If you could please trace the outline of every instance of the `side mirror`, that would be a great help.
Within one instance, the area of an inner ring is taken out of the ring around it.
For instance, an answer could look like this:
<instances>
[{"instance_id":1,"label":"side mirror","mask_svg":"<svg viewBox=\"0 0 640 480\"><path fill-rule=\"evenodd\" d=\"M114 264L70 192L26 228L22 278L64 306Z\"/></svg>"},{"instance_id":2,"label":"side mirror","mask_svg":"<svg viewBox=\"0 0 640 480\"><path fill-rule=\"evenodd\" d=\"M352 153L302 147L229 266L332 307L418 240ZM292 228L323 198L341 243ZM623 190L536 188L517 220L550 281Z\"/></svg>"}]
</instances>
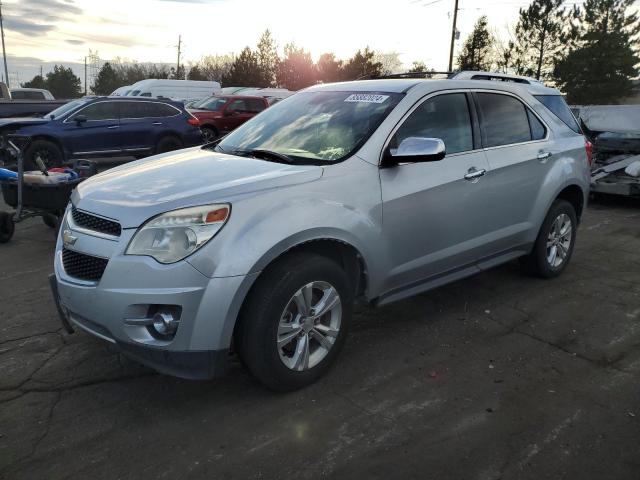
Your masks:
<instances>
[{"instance_id":1,"label":"side mirror","mask_svg":"<svg viewBox=\"0 0 640 480\"><path fill-rule=\"evenodd\" d=\"M408 137L402 141L398 147L394 149L388 147L383 158L383 167L389 167L404 163L413 163L437 161L442 160L446 154L446 150L444 142L440 139L436 138L414 137Z\"/></svg>"},{"instance_id":2,"label":"side mirror","mask_svg":"<svg viewBox=\"0 0 640 480\"><path fill-rule=\"evenodd\" d=\"M78 125L87 122L87 117L84 115L76 115L73 119L76 123Z\"/></svg>"}]
</instances>

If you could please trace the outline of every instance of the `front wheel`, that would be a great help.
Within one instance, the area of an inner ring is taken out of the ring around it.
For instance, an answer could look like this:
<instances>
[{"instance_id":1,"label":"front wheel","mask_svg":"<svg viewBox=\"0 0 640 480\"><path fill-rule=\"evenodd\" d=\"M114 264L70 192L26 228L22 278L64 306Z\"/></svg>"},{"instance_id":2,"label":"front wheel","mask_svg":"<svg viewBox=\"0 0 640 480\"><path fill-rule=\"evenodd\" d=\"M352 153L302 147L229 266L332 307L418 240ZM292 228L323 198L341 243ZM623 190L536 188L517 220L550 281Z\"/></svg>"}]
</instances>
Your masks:
<instances>
[{"instance_id":1,"label":"front wheel","mask_svg":"<svg viewBox=\"0 0 640 480\"><path fill-rule=\"evenodd\" d=\"M565 269L571 258L575 244L577 225L577 217L574 206L565 200L559 199L552 204L542 225L532 252L522 260L523 265L528 272L543 278L550 278L558 276Z\"/></svg>"},{"instance_id":2,"label":"front wheel","mask_svg":"<svg viewBox=\"0 0 640 480\"><path fill-rule=\"evenodd\" d=\"M55 167L61 167L64 162L64 157L60 148L53 142L46 140L39 139L32 142L25 151L24 155L25 159L25 168L28 170L39 170L37 159L39 158L47 169Z\"/></svg>"},{"instance_id":3,"label":"front wheel","mask_svg":"<svg viewBox=\"0 0 640 480\"><path fill-rule=\"evenodd\" d=\"M351 320L353 305L353 289L344 270L334 261L316 254L295 254L288 257L265 272L252 291L240 319L239 338L239 352L245 364L253 375L270 389L277 391L290 391L304 387L314 382L327 372L343 346Z\"/></svg>"}]
</instances>

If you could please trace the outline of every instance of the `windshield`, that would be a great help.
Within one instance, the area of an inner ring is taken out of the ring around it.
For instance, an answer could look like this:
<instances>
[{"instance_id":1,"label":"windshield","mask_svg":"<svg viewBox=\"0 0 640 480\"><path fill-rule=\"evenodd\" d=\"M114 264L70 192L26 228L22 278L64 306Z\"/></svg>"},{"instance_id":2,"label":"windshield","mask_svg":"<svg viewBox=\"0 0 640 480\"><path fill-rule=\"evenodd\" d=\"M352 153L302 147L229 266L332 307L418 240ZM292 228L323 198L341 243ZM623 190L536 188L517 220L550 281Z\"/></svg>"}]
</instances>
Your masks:
<instances>
[{"instance_id":1,"label":"windshield","mask_svg":"<svg viewBox=\"0 0 640 480\"><path fill-rule=\"evenodd\" d=\"M127 92L126 96L137 96L139 94L141 90L134 90Z\"/></svg>"},{"instance_id":2,"label":"windshield","mask_svg":"<svg viewBox=\"0 0 640 480\"><path fill-rule=\"evenodd\" d=\"M74 100L63 105L55 109L45 116L51 118L58 118L85 104L89 100L81 99L77 99L79 100Z\"/></svg>"},{"instance_id":3,"label":"windshield","mask_svg":"<svg viewBox=\"0 0 640 480\"><path fill-rule=\"evenodd\" d=\"M227 153L247 151L258 149L267 150L288 156L302 163L311 161L334 162L344 159L363 144L400 100L403 95L396 93L319 91L321 92L301 92L269 108L249 121L227 136L217 146L218 150Z\"/></svg>"},{"instance_id":4,"label":"windshield","mask_svg":"<svg viewBox=\"0 0 640 480\"><path fill-rule=\"evenodd\" d=\"M209 97L202 100L192 103L191 108L207 110L213 111L217 111L221 110L226 103L228 99L225 97Z\"/></svg>"}]
</instances>

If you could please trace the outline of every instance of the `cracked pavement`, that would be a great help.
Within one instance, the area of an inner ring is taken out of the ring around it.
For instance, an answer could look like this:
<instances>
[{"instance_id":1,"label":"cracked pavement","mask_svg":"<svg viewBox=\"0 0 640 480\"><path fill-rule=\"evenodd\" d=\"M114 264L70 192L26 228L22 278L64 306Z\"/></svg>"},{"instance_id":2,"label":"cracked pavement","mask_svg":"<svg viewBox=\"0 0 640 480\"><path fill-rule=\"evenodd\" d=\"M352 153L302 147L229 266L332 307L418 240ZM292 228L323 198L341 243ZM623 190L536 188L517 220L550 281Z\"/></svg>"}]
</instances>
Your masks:
<instances>
[{"instance_id":1,"label":"cracked pavement","mask_svg":"<svg viewBox=\"0 0 640 480\"><path fill-rule=\"evenodd\" d=\"M0 248L0 479L163 478L362 478L587 479L638 479L640 465L640 202L608 200L590 205L581 225L572 263L560 278L548 281L522 276L515 262L419 296L378 309L359 306L350 336L334 368L318 383L302 391L284 395L270 393L255 383L237 363L226 377L215 381L193 382L160 375L125 358L106 343L80 332L69 336L60 326L45 276L52 270L53 234L37 218L18 225L14 240Z\"/></svg>"}]
</instances>

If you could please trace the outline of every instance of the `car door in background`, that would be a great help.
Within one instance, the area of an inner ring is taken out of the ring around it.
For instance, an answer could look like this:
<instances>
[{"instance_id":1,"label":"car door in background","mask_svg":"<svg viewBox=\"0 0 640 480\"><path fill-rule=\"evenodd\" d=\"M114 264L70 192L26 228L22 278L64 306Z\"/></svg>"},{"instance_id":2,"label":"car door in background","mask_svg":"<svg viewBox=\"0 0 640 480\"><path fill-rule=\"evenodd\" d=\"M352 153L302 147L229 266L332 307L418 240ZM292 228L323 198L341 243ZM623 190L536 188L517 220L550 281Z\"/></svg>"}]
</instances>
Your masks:
<instances>
[{"instance_id":1,"label":"car door in background","mask_svg":"<svg viewBox=\"0 0 640 480\"><path fill-rule=\"evenodd\" d=\"M407 137L439 138L444 141L447 154L443 160L430 162L402 164L380 170L383 207L383 231L393 268L389 273L389 283L384 287L389 291L462 267L487 254L484 237L488 232L486 216L496 214L487 210L488 195L483 176L489 168L484 153L480 147L477 126L473 121L470 95L463 92L441 94L426 99L403 121L390 140L389 148L394 149Z\"/></svg>"},{"instance_id":2,"label":"car door in background","mask_svg":"<svg viewBox=\"0 0 640 480\"><path fill-rule=\"evenodd\" d=\"M251 112L246 100L244 99L236 99L229 102L225 107L223 115L221 133L226 133L233 130L245 122L255 114Z\"/></svg>"},{"instance_id":3,"label":"car door in background","mask_svg":"<svg viewBox=\"0 0 640 480\"><path fill-rule=\"evenodd\" d=\"M62 135L64 143L73 156L91 155L89 156L117 154L121 151L121 140L117 108L114 101L99 101L82 108L67 118L62 123Z\"/></svg>"},{"instance_id":4,"label":"car door in background","mask_svg":"<svg viewBox=\"0 0 640 480\"><path fill-rule=\"evenodd\" d=\"M176 108L163 102L145 101L120 101L120 119L123 149L133 155L144 154L154 151L157 142L163 133L170 131L168 124L173 117L180 115L180 111Z\"/></svg>"},{"instance_id":5,"label":"car door in background","mask_svg":"<svg viewBox=\"0 0 640 480\"><path fill-rule=\"evenodd\" d=\"M475 92L474 96L478 107L478 113L483 145L491 171L486 180L490 190L490 209L500 213L486 218L495 234L491 240L496 251L503 250L527 243L534 225L540 220L531 218L540 187L553 163L553 141L548 138L548 130L537 115L517 97L504 93Z\"/></svg>"}]
</instances>

